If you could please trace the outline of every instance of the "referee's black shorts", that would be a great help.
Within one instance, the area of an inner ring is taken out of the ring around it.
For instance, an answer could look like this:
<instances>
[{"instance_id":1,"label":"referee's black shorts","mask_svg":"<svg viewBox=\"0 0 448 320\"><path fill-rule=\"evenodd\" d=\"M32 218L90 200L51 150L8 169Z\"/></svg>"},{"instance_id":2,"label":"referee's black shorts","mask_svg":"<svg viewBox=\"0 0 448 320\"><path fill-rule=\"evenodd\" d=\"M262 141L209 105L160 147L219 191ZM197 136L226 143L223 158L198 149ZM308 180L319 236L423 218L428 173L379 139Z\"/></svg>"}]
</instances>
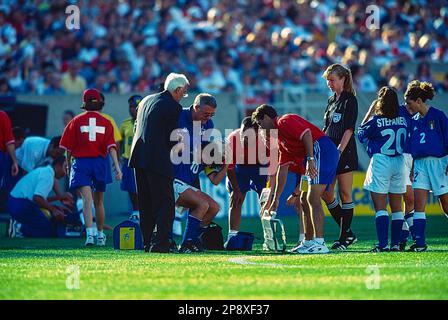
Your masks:
<instances>
[{"instance_id":1,"label":"referee's black shorts","mask_svg":"<svg viewBox=\"0 0 448 320\"><path fill-rule=\"evenodd\" d=\"M337 170L336 174L338 175L357 170L358 168L358 157L356 148L356 144L355 147L351 147L347 146L342 154L338 164Z\"/></svg>"}]
</instances>

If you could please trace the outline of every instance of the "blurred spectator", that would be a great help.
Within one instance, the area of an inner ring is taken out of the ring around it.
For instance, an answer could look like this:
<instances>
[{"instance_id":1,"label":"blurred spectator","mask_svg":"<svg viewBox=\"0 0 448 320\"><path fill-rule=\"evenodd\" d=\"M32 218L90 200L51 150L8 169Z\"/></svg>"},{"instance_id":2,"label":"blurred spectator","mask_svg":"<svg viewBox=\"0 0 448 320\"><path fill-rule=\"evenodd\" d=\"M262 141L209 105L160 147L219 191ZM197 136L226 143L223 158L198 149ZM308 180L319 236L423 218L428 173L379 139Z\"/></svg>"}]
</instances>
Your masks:
<instances>
[{"instance_id":1,"label":"blurred spectator","mask_svg":"<svg viewBox=\"0 0 448 320\"><path fill-rule=\"evenodd\" d=\"M443 80L440 84L438 88L438 90L444 92L448 92L448 73L446 73L443 79Z\"/></svg>"},{"instance_id":2,"label":"blurred spectator","mask_svg":"<svg viewBox=\"0 0 448 320\"><path fill-rule=\"evenodd\" d=\"M350 67L350 69L352 73L354 88L355 86L356 91L365 92L376 92L377 90L377 85L375 81L371 75L366 73L364 67L358 64L355 64Z\"/></svg>"},{"instance_id":3,"label":"blurred spectator","mask_svg":"<svg viewBox=\"0 0 448 320\"><path fill-rule=\"evenodd\" d=\"M417 69L416 74L414 78L420 80L418 81L425 82L436 83L436 82L432 76L430 67L429 63L424 62L417 64Z\"/></svg>"},{"instance_id":4,"label":"blurred spectator","mask_svg":"<svg viewBox=\"0 0 448 320\"><path fill-rule=\"evenodd\" d=\"M68 72L64 73L62 77L62 86L65 91L70 94L74 94L81 93L85 90L87 85L85 79L79 74L80 68L80 64L76 61L72 61L69 66Z\"/></svg>"},{"instance_id":5,"label":"blurred spectator","mask_svg":"<svg viewBox=\"0 0 448 320\"><path fill-rule=\"evenodd\" d=\"M261 85L268 91L283 85L306 85L305 77L318 83L313 85L316 90L328 90L320 84L322 69L332 63L342 63L348 65L361 64L358 88L372 90L373 82L378 85L405 78L400 70L391 69L386 78L382 69L391 63L422 62L448 62L448 7L445 1L377 1L380 7L381 29L367 29L364 2L317 0L285 1L180 0L162 1L119 1L107 2L92 0L81 6L81 30L68 32L64 27L65 7L58 2L25 0L27 1L4 1L0 13L0 94L23 93L46 94L81 93L88 86L99 86L98 90L128 94L132 92L156 91L158 85L168 73L173 71L185 73L190 77L195 76L198 89L212 93L235 91L240 94L245 91L243 82ZM247 74L252 81L242 81Z\"/></svg>"}]
</instances>

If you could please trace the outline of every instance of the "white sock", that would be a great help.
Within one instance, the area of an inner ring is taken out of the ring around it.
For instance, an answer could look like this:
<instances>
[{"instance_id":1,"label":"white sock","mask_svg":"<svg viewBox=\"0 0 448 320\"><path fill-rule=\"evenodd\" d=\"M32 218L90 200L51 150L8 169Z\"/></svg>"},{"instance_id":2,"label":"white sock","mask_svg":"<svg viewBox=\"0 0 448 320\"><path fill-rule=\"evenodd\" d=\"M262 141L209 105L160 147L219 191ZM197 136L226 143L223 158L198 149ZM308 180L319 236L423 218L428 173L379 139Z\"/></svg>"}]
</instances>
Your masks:
<instances>
[{"instance_id":1,"label":"white sock","mask_svg":"<svg viewBox=\"0 0 448 320\"><path fill-rule=\"evenodd\" d=\"M228 234L228 238L230 238L230 237L235 235L239 232L236 230L229 230Z\"/></svg>"},{"instance_id":2,"label":"white sock","mask_svg":"<svg viewBox=\"0 0 448 320\"><path fill-rule=\"evenodd\" d=\"M94 232L94 228L92 227L88 228L86 228L86 235L87 237L92 236L93 236Z\"/></svg>"},{"instance_id":3,"label":"white sock","mask_svg":"<svg viewBox=\"0 0 448 320\"><path fill-rule=\"evenodd\" d=\"M104 238L104 235L103 230L98 230L98 234L97 232L98 238Z\"/></svg>"},{"instance_id":4,"label":"white sock","mask_svg":"<svg viewBox=\"0 0 448 320\"><path fill-rule=\"evenodd\" d=\"M304 233L300 233L299 236L299 242L302 242L305 238L305 234Z\"/></svg>"},{"instance_id":5,"label":"white sock","mask_svg":"<svg viewBox=\"0 0 448 320\"><path fill-rule=\"evenodd\" d=\"M139 217L140 213L139 214L139 210L134 210L132 213L133 216L135 216Z\"/></svg>"}]
</instances>

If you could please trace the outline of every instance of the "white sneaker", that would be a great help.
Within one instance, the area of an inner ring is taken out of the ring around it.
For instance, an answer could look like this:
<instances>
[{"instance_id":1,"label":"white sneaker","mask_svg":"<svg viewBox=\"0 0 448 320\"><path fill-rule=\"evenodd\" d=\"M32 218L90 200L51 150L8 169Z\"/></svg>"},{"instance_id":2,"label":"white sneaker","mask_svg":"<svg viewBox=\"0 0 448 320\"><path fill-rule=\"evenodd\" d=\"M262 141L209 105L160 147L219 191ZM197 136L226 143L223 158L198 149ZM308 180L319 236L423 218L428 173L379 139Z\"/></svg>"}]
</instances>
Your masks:
<instances>
[{"instance_id":1,"label":"white sneaker","mask_svg":"<svg viewBox=\"0 0 448 320\"><path fill-rule=\"evenodd\" d=\"M304 240L299 244L300 245L296 247L294 251L290 251L293 253L297 253L301 254L303 253L314 245L316 245L315 244L314 240Z\"/></svg>"},{"instance_id":2,"label":"white sneaker","mask_svg":"<svg viewBox=\"0 0 448 320\"><path fill-rule=\"evenodd\" d=\"M87 235L86 239L85 246L93 246L94 244L94 236L92 235Z\"/></svg>"},{"instance_id":3,"label":"white sneaker","mask_svg":"<svg viewBox=\"0 0 448 320\"><path fill-rule=\"evenodd\" d=\"M321 244L314 240L312 240L312 244L309 244L301 250L300 249L299 253L304 254L324 254L329 253L329 250L325 243L325 242Z\"/></svg>"},{"instance_id":4,"label":"white sneaker","mask_svg":"<svg viewBox=\"0 0 448 320\"><path fill-rule=\"evenodd\" d=\"M299 241L289 250L287 251L290 253L297 253L296 251L301 247L303 246L303 242L307 240L304 239L300 241Z\"/></svg>"},{"instance_id":5,"label":"white sneaker","mask_svg":"<svg viewBox=\"0 0 448 320\"><path fill-rule=\"evenodd\" d=\"M103 233L102 235L98 235L97 240L97 246L105 246L106 244L106 235Z\"/></svg>"}]
</instances>

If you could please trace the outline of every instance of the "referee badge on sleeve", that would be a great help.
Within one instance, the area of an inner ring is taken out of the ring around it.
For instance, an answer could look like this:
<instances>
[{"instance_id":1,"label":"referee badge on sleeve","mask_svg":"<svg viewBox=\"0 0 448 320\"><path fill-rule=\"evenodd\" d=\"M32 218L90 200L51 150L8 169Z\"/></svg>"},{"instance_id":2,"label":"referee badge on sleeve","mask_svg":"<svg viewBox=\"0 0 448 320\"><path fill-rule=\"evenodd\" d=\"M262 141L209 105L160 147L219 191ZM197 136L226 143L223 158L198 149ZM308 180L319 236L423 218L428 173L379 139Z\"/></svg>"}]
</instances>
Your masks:
<instances>
[{"instance_id":1,"label":"referee badge on sleeve","mask_svg":"<svg viewBox=\"0 0 448 320\"><path fill-rule=\"evenodd\" d=\"M340 113L334 113L333 116L333 121L334 123L338 123L341 119L342 118L342 114Z\"/></svg>"}]
</instances>

